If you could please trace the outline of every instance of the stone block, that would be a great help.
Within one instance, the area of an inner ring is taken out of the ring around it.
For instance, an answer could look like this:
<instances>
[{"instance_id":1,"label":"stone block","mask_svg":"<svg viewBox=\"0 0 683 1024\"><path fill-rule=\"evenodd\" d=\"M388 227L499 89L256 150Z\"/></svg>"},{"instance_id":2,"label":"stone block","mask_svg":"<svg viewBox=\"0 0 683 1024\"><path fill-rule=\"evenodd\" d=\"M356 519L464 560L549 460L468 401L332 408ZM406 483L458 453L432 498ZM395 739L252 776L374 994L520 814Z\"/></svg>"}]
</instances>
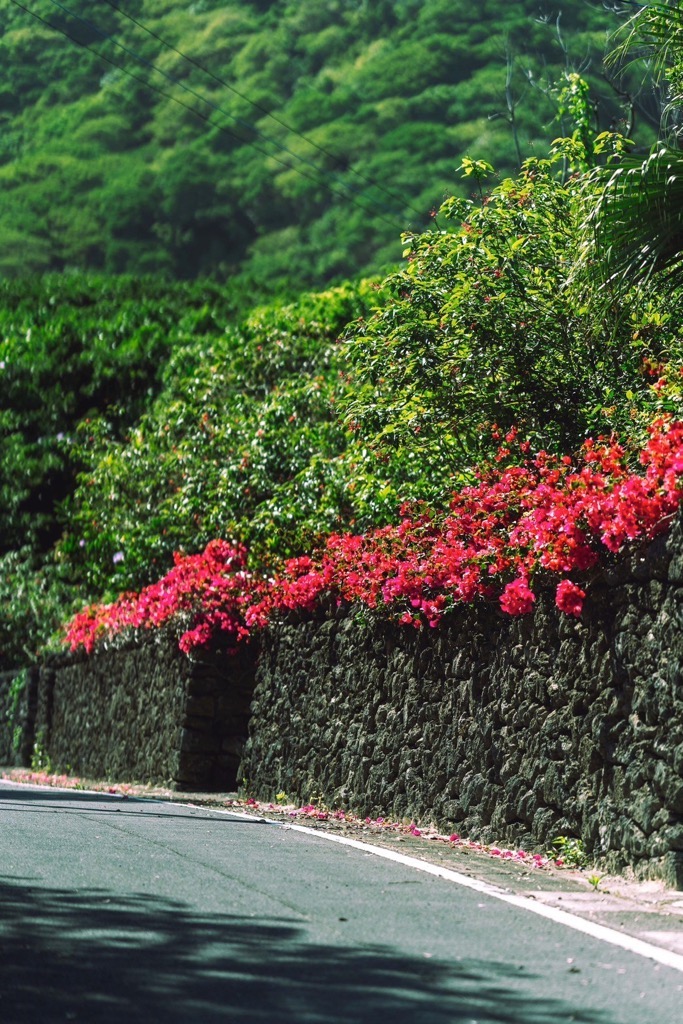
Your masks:
<instances>
[{"instance_id":1,"label":"stone block","mask_svg":"<svg viewBox=\"0 0 683 1024\"><path fill-rule=\"evenodd\" d=\"M182 730L181 739L181 751L184 753L197 753L211 755L219 753L221 749L221 737L210 733L200 732L186 728Z\"/></svg>"},{"instance_id":2,"label":"stone block","mask_svg":"<svg viewBox=\"0 0 683 1024\"><path fill-rule=\"evenodd\" d=\"M216 698L210 695L205 695L189 698L186 705L186 714L195 718L213 718L216 714Z\"/></svg>"},{"instance_id":3,"label":"stone block","mask_svg":"<svg viewBox=\"0 0 683 1024\"><path fill-rule=\"evenodd\" d=\"M678 815L683 815L683 776L666 765L660 762L656 767L654 774L654 782L662 804L671 812Z\"/></svg>"},{"instance_id":4,"label":"stone block","mask_svg":"<svg viewBox=\"0 0 683 1024\"><path fill-rule=\"evenodd\" d=\"M673 852L665 855L652 872L652 877L661 879L665 884L674 889L683 890L683 852Z\"/></svg>"}]
</instances>

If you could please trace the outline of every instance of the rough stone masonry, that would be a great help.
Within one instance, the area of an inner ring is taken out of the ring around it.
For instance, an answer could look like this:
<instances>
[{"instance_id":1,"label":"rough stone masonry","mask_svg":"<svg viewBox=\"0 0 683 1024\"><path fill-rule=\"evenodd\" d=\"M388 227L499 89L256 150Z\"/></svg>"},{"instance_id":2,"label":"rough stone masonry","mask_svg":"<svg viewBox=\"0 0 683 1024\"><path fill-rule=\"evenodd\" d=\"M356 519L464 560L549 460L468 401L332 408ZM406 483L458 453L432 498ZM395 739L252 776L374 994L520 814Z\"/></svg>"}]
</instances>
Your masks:
<instances>
[{"instance_id":1,"label":"rough stone masonry","mask_svg":"<svg viewBox=\"0 0 683 1024\"><path fill-rule=\"evenodd\" d=\"M440 826L483 841L512 843L541 850L559 835L581 838L587 852L611 871L630 867L641 877L657 877L683 889L683 532L679 518L671 533L619 563L593 582L580 621L558 612L549 593L541 596L532 615L512 618L484 605L459 608L439 629L418 631L391 624L377 616L342 609L321 620L278 623L263 636L258 661L249 740L240 770L255 795L266 798L281 790L297 800L317 800L364 815L433 820Z\"/></svg>"}]
</instances>

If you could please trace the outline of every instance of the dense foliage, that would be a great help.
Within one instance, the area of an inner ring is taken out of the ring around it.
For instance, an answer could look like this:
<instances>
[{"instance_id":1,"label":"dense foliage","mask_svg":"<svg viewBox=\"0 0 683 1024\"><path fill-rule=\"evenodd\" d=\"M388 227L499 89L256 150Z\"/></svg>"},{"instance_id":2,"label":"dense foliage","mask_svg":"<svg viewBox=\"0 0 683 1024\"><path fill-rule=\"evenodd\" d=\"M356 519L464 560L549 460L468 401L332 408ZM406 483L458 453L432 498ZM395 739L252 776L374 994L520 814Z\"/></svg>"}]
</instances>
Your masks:
<instances>
[{"instance_id":1,"label":"dense foliage","mask_svg":"<svg viewBox=\"0 0 683 1024\"><path fill-rule=\"evenodd\" d=\"M566 110L554 82L576 66L591 81L598 122L605 128L622 115L621 95L600 76L606 34L620 19L601 2L426 0L208 0L187 4L140 0L130 3L36 0L26 6L0 0L0 273L8 275L78 268L115 273L234 277L280 294L374 271L398 260L401 230L423 231L445 194L466 194L467 186L454 180L453 170L470 151L485 155L503 175L514 171L524 157L545 151L549 138L566 132ZM637 128L647 139L652 131L639 110Z\"/></svg>"},{"instance_id":2,"label":"dense foliage","mask_svg":"<svg viewBox=\"0 0 683 1024\"><path fill-rule=\"evenodd\" d=\"M84 468L68 507L68 528L60 546L61 555L77 565L95 591L141 585L170 563L175 549L196 550L218 535L238 537L264 559L296 554L348 520L349 511L343 455L347 440L335 412L343 386L340 338L345 326L379 301L378 285L346 286L303 297L291 305L260 308L209 342L197 338L177 346L165 370L166 386L136 427L123 439L112 438L107 421L88 421L75 443Z\"/></svg>"},{"instance_id":3,"label":"dense foliage","mask_svg":"<svg viewBox=\"0 0 683 1024\"><path fill-rule=\"evenodd\" d=\"M0 553L28 544L43 550L58 538L61 529L56 516L56 505L72 490L74 473L72 446L77 423L97 413L106 417L112 436L119 436L138 419L153 394L158 391L172 350L190 340L196 343L221 335L237 304L229 289L206 284L168 286L155 279L58 277L40 279L0 280Z\"/></svg>"},{"instance_id":4,"label":"dense foliage","mask_svg":"<svg viewBox=\"0 0 683 1024\"><path fill-rule=\"evenodd\" d=\"M593 272L609 282L613 291L649 281L653 274L666 275L670 282L680 287L683 282L683 155L681 151L681 112L683 108L683 13L677 0L655 0L639 8L619 32L619 45L610 53L609 66L624 68L644 61L659 90L662 107L662 125L659 139L649 154L622 161L619 167L598 171L604 187L597 203L588 210L584 243L584 257ZM591 263L591 256L597 248L599 259Z\"/></svg>"},{"instance_id":5,"label":"dense foliage","mask_svg":"<svg viewBox=\"0 0 683 1024\"><path fill-rule=\"evenodd\" d=\"M263 293L384 263L384 229L375 204L359 223L348 199L321 199L293 168L279 169L273 152L256 168L253 125L237 146L221 141L206 164L187 124L175 125L178 104L130 100L128 141L97 183L98 155L86 147L76 161L68 147L79 134L78 104L92 103L92 26L80 20L84 78L73 92L69 132L56 131L65 107L56 104L52 128L42 131L42 87L28 88L11 115L36 128L29 166L43 170L40 146L54 147L67 174L35 221L44 234L53 223L74 245L72 262L189 274L216 270L215 253L230 241L229 284L161 284L159 278L52 277L4 283L0 363L4 553L0 552L2 664L9 667L36 656L37 646L76 602L98 599L71 624L70 643L88 648L122 630L172 622L188 652L218 631L232 644L285 609L309 609L323 597L391 607L405 623L435 623L458 601L498 597L502 609L515 615L532 607L536 582L556 576L558 608L580 615L585 583L601 555L657 531L678 506L683 465L681 290L662 291L655 274L634 286L603 273L607 258L590 234L591 212L604 208L604 182L623 167L629 140L616 131L598 131L590 85L566 66L556 84L527 75L528 105L518 103L513 89L520 64L507 61L504 167L522 157L525 110L537 126L542 103L550 102L559 132L547 158L530 157L510 176L495 173L490 163L464 154L429 227L402 234L404 263L389 274L266 302ZM333 84L313 104L323 120L340 88L334 135L352 154L335 176L359 170L365 136L382 148L381 111L395 110L396 150L419 182L437 182L445 164L421 133L427 122L413 92L450 102L465 81L482 88L482 66L499 43L482 34L484 18L462 5L459 41L467 37L472 66L441 83L444 54L454 39L429 20L443 4L276 3L192 6L191 13L155 7L155 34L146 33L146 55L192 80L197 68L159 40L176 20L185 40L188 19L200 18L208 53L230 17L237 83L260 81L293 104L309 74ZM254 174L253 215L244 245L234 224L215 248L230 171ZM69 196L69 173L82 165L94 175L81 194L88 221L60 219L58 199ZM303 39L333 27L349 31L290 79ZM13 200L41 196L40 173L22 193L20 148L4 166ZM128 16L108 1L111 44L133 33ZM522 4L505 8L510 54L528 13ZM133 88L125 75L98 84L98 105ZM5 33L31 46L15 8ZM158 150L161 108L175 128ZM598 11L586 4L574 28L593 26ZM128 177L129 158L144 161L144 175ZM144 178L149 216L135 203ZM256 116L236 85L226 89ZM69 74L52 82L58 100ZM296 199L287 212L278 207L283 195ZM382 60L393 88L382 90ZM117 220L109 232L97 210ZM300 32L281 36L292 18ZM349 82L364 103L350 103ZM436 64L419 48L427 39ZM421 131L411 136L413 108ZM139 0L140 17L154 6Z\"/></svg>"},{"instance_id":6,"label":"dense foliage","mask_svg":"<svg viewBox=\"0 0 683 1024\"><path fill-rule=\"evenodd\" d=\"M654 289L639 288L605 320L603 299L593 302L581 275L572 276L572 248L595 185L589 173L564 177L562 165L569 149L586 163L600 155L580 148L575 141L559 143L551 161L530 161L516 178L503 180L480 202L448 199L439 214L442 227L406 239L406 268L385 281L348 285L236 316L222 290L189 285L168 293L167 321L147 310L142 345L130 312L133 342L127 376L116 345L108 344L116 386L133 394L138 377L157 394L134 423L135 401L127 405L129 419L96 387L98 361L86 361L85 394L98 396L99 406L79 420L70 405L69 434L55 446L79 472L76 488L51 514L61 534L54 551L40 560L30 548L8 554L3 563L3 589L10 596L5 657L15 661L34 646L31 615L51 629L57 607L72 594L114 597L119 591L154 584L181 551L184 559L221 536L250 547L253 570L277 573L283 561L324 549L328 535L380 530L397 521L399 505L407 500L429 503L439 521L453 491L473 482L472 465L496 458L496 435L520 429L527 445L557 453L579 449L587 433L608 435L615 430L643 445L653 416L680 414L683 350L677 329L681 297L674 292L664 305ZM166 357L161 367L145 361L156 337ZM57 397L64 386L60 361L52 370ZM33 569L23 587L15 586L21 565ZM27 332L22 329L13 337L17 359ZM31 436L17 433L15 442L30 452ZM37 324L50 303L33 302ZM159 340L174 319L169 341ZM36 492L47 493L38 475Z\"/></svg>"},{"instance_id":7,"label":"dense foliage","mask_svg":"<svg viewBox=\"0 0 683 1024\"><path fill-rule=\"evenodd\" d=\"M371 490L376 494L376 476L386 479L385 515L403 497L440 500L445 482L486 454L486 423L521 427L533 442L557 450L574 449L589 432L601 433L629 424L636 391L641 390L643 357L659 359L675 338L680 298L673 296L666 316L653 313L652 296L644 289L630 291L623 302L608 309L591 301L582 285L573 279L577 238L592 185L582 176L558 177L557 162L531 160L517 178L506 179L479 202L447 199L438 216L445 229L406 238L406 266L387 281L392 298L370 321L356 326L349 342L349 359L353 382L343 402L347 425L363 437L367 467L373 463Z\"/></svg>"},{"instance_id":8,"label":"dense foliage","mask_svg":"<svg viewBox=\"0 0 683 1024\"><path fill-rule=\"evenodd\" d=\"M208 345L222 334L246 299L237 290L208 283L170 285L155 278L108 278L74 275L0 281L0 666L9 667L35 656L36 646L56 629L75 595L83 596L84 581L77 568L63 558L55 559L52 549L65 527L61 504L73 490L78 469L78 425L84 430L88 421L105 419L109 438L123 438L163 384L171 351L185 344Z\"/></svg>"},{"instance_id":9,"label":"dense foliage","mask_svg":"<svg viewBox=\"0 0 683 1024\"><path fill-rule=\"evenodd\" d=\"M80 455L91 460L74 495L62 554L78 561L95 589L131 588L150 581L177 551L193 552L208 543L206 557L178 554L172 575L119 603L98 607L76 620L71 641L84 629L86 647L110 629L189 618L185 647L207 639L213 627L240 637L280 608L305 606L326 593L371 604L410 599L431 623L455 601L490 596L500 581L504 610L527 610L533 600L530 578L540 570L566 574L597 565L596 540L612 553L636 537L648 536L678 505L682 434L668 418L651 428L653 416L680 414L682 348L677 329L681 297L672 295L665 315L654 292L641 288L606 322L603 300L592 306L582 276L574 277L572 253L594 180L587 174L564 178L559 167L568 150L588 163L604 145L619 149L619 138L603 139L587 153L574 141L558 143L553 160L529 162L517 178L504 180L479 203L447 200L439 215L455 224L407 239L407 268L384 283L330 290L281 308L257 310L209 352L191 345L174 353L167 386L129 438L116 442L92 435ZM511 445L522 429L517 464L462 489L475 462L497 464L512 453L499 445L502 431ZM618 427L629 446L584 441L583 467L570 472L572 458L557 453L579 449L587 433L607 437ZM582 587L565 577L557 597L565 611L579 608ZM215 536L231 537L230 571L223 575ZM644 478L628 464L641 442ZM397 507L407 499L420 503L401 519ZM246 571L243 543L252 548L252 570ZM518 458L543 447L534 460ZM355 313L342 341L338 333Z\"/></svg>"}]
</instances>

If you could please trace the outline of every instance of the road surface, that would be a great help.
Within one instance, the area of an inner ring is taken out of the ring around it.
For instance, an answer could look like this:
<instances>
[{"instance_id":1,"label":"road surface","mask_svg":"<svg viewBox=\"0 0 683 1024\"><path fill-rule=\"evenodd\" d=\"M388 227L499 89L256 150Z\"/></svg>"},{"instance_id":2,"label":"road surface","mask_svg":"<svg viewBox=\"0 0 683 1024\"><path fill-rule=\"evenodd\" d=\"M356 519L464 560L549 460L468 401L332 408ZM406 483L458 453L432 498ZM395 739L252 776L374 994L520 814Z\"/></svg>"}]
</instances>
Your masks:
<instances>
[{"instance_id":1,"label":"road surface","mask_svg":"<svg viewBox=\"0 0 683 1024\"><path fill-rule=\"evenodd\" d=\"M0 1021L4 1024L51 1024L68 1020L92 1024L211 1024L222 1021L268 1024L556 1024L567 1020L589 1024L683 1024L683 972L578 932L477 891L277 823L169 803L3 784L0 788Z\"/></svg>"}]
</instances>

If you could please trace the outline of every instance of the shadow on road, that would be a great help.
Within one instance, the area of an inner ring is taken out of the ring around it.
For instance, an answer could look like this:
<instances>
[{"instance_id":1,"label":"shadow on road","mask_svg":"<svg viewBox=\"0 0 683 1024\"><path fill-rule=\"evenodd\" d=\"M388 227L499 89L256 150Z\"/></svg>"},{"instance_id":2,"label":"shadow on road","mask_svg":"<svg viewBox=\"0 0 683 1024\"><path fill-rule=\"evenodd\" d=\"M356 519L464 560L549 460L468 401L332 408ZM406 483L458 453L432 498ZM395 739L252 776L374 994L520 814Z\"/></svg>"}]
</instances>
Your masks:
<instances>
[{"instance_id":1,"label":"shadow on road","mask_svg":"<svg viewBox=\"0 0 683 1024\"><path fill-rule=\"evenodd\" d=\"M97 793L86 792L76 789L53 789L46 787L32 789L28 787L16 787L1 785L0 790L0 801L13 800L24 802L37 801L41 802L50 801L65 803L75 801L87 803L92 802L96 803L119 802L123 799L121 794ZM132 802L146 802L133 797L125 797Z\"/></svg>"},{"instance_id":2,"label":"shadow on road","mask_svg":"<svg viewBox=\"0 0 683 1024\"><path fill-rule=\"evenodd\" d=\"M383 946L352 948L344 944L342 922L339 944L311 945L300 928L285 920L266 921L222 914L198 915L182 903L139 893L122 899L104 890L68 891L0 881L0 1020L5 1024L31 1024L76 1021L86 1024L210 1024L221 1021L261 1024L404 1024L472 1024L554 1024L565 1019L588 1024L612 1024L611 1018L573 1009L563 1002L529 997L532 976L503 964L463 960L455 964L405 955Z\"/></svg>"},{"instance_id":3,"label":"shadow on road","mask_svg":"<svg viewBox=\"0 0 683 1024\"><path fill-rule=\"evenodd\" d=\"M0 786L0 808L5 812L29 812L33 814L51 814L57 812L71 814L84 813L113 814L139 817L143 815L160 818L181 819L189 822L206 821L216 824L264 825L264 819L256 816L251 817L226 809L218 813L208 814L205 810L191 805L175 804L150 798L130 798L117 795L84 793L76 790L54 791L10 790ZM38 808L36 804L46 804Z\"/></svg>"}]
</instances>

